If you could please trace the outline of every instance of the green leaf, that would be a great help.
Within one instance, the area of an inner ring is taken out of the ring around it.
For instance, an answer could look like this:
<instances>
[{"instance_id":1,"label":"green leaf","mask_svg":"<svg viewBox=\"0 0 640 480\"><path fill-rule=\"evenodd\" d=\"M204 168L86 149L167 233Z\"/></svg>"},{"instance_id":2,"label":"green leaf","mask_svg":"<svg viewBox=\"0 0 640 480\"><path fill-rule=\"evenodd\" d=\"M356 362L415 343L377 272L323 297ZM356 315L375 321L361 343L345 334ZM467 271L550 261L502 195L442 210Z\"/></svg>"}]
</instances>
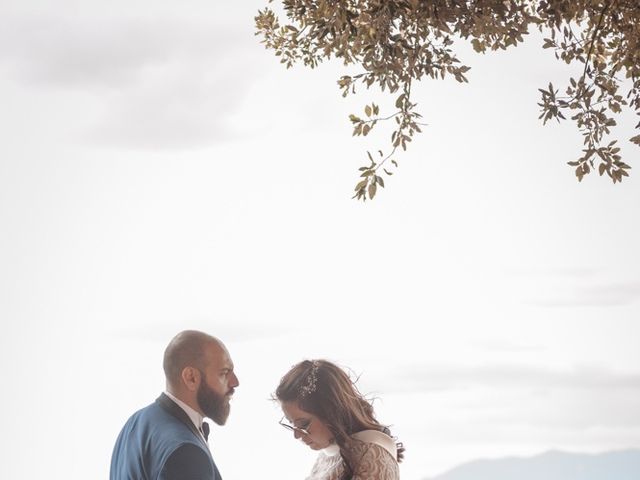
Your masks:
<instances>
[{"instance_id":1,"label":"green leaf","mask_svg":"<svg viewBox=\"0 0 640 480\"><path fill-rule=\"evenodd\" d=\"M622 155L611 147L604 147L606 137L615 126L614 114L626 110L636 110L640 103L637 69L638 21L636 11L627 5L636 5L639 0L618 2L555 0L528 1L432 2L421 0L405 0L397 2L283 2L288 24L282 23L270 9L259 10L256 19L256 32L265 46L276 53L278 60L288 68L297 62L313 68L326 59L336 58L346 65L351 64L361 73L341 76L338 82L340 94L355 93L355 85L381 89L388 103L395 103L396 109L388 117L392 132L391 147L379 152L381 164L400 150L404 150L422 129L415 120L420 117L409 89L424 77L435 79L450 77L465 82L469 67L459 61L453 37L469 40L475 51L502 50L520 43L531 27L539 27L543 37L542 48L551 50L556 58L583 74L576 78L566 75L563 88L556 90L551 82L546 89L539 89L537 114L544 124L571 120L584 138L584 157L570 164L580 180L593 169L604 175L602 167L616 184L623 179ZM380 119L378 104L362 105L365 116L348 115L355 136L367 136ZM383 185L369 175L368 182L356 196L365 201L370 195L368 185ZM634 86L627 96L617 93L630 79ZM640 123L629 141L640 146ZM375 171L372 153L366 152L373 166L359 172ZM392 175L391 171L381 168L381 174Z\"/></svg>"},{"instance_id":2,"label":"green leaf","mask_svg":"<svg viewBox=\"0 0 640 480\"><path fill-rule=\"evenodd\" d=\"M606 165L605 163L601 163L599 166L599 175L602 176L606 170Z\"/></svg>"},{"instance_id":3,"label":"green leaf","mask_svg":"<svg viewBox=\"0 0 640 480\"><path fill-rule=\"evenodd\" d=\"M373 199L376 193L377 189L376 184L372 182L373 183L369 184L368 191L370 200L371 199Z\"/></svg>"}]
</instances>

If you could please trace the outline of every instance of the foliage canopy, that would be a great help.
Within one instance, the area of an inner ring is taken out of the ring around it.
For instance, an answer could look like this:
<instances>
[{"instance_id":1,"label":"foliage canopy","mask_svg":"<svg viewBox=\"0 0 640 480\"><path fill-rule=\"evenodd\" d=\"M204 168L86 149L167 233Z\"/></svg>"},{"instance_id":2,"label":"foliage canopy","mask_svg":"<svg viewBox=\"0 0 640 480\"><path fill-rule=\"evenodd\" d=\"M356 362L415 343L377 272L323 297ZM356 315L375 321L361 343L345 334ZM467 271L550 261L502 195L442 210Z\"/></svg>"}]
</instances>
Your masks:
<instances>
[{"instance_id":1,"label":"foliage canopy","mask_svg":"<svg viewBox=\"0 0 640 480\"><path fill-rule=\"evenodd\" d=\"M556 88L551 84L541 89L540 116L541 121L572 119L584 138L584 148L578 160L569 162L579 180L596 168L601 176L605 173L614 183L622 181L631 167L622 161L615 140L609 141L610 128L616 124L613 116L626 109L640 115L640 0L281 0L289 24L281 25L273 10L267 7L256 15L256 31L265 47L272 50L288 68L298 61L313 68L325 59L338 58L346 65L354 64L361 68L360 74L343 76L337 81L344 97L355 93L358 86L369 88L375 85L394 96L396 111L382 117L377 104L366 105L362 116L350 115L354 136L365 136L382 120L396 121L389 150L386 154L380 150L373 156L367 151L368 163L360 168L360 178L355 188L354 198L364 200L375 197L378 187L384 187L383 173L390 176L397 163L394 157L399 148L405 150L415 134L421 131L420 115L411 96L412 85L423 78L441 79L450 76L459 82L467 82L466 74L470 68L459 61L454 50L454 40L468 40L478 53L518 46L531 27L539 29L545 36L543 48L554 50L557 60L580 65L581 74L575 78L571 77L563 88ZM629 140L640 146L640 134Z\"/></svg>"}]
</instances>

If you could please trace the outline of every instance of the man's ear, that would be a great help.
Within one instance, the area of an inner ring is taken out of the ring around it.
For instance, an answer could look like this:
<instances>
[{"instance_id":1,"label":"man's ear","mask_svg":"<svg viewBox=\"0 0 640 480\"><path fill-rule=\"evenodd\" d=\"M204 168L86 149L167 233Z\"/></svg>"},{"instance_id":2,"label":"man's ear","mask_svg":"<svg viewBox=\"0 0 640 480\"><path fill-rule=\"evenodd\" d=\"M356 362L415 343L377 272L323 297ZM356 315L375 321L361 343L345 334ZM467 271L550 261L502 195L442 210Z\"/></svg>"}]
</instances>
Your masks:
<instances>
[{"instance_id":1,"label":"man's ear","mask_svg":"<svg viewBox=\"0 0 640 480\"><path fill-rule=\"evenodd\" d=\"M181 377L184 384L188 390L192 391L196 391L200 383L200 372L196 368L187 366L183 369L181 373Z\"/></svg>"}]
</instances>

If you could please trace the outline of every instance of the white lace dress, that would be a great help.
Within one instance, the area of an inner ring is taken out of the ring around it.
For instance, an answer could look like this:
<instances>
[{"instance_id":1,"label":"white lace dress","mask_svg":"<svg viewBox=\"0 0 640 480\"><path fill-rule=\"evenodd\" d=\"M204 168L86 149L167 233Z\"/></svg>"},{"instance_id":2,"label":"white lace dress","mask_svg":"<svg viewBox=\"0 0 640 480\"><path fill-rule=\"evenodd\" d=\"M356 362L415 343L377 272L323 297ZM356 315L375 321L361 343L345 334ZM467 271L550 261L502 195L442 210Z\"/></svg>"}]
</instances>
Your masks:
<instances>
[{"instance_id":1,"label":"white lace dress","mask_svg":"<svg viewBox=\"0 0 640 480\"><path fill-rule=\"evenodd\" d=\"M399 480L399 470L396 458L397 454L395 443L391 437L379 431L369 430L351 435L354 440L353 453L357 464L351 480ZM309 475L305 480L340 480L344 472L344 463L336 445L321 451Z\"/></svg>"}]
</instances>

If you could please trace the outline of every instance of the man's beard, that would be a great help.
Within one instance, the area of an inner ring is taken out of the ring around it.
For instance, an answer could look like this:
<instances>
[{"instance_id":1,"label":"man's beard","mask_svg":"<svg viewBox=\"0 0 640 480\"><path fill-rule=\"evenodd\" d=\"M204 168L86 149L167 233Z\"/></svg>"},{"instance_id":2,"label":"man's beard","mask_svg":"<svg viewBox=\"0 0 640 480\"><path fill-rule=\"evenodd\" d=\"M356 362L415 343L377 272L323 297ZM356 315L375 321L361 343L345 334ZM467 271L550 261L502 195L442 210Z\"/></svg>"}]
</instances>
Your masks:
<instances>
[{"instance_id":1,"label":"man's beard","mask_svg":"<svg viewBox=\"0 0 640 480\"><path fill-rule=\"evenodd\" d=\"M198 404L205 416L213 420L216 424L221 425L225 424L230 412L230 404L226 395L220 395L208 386L203 375L197 393L197 398Z\"/></svg>"}]
</instances>

